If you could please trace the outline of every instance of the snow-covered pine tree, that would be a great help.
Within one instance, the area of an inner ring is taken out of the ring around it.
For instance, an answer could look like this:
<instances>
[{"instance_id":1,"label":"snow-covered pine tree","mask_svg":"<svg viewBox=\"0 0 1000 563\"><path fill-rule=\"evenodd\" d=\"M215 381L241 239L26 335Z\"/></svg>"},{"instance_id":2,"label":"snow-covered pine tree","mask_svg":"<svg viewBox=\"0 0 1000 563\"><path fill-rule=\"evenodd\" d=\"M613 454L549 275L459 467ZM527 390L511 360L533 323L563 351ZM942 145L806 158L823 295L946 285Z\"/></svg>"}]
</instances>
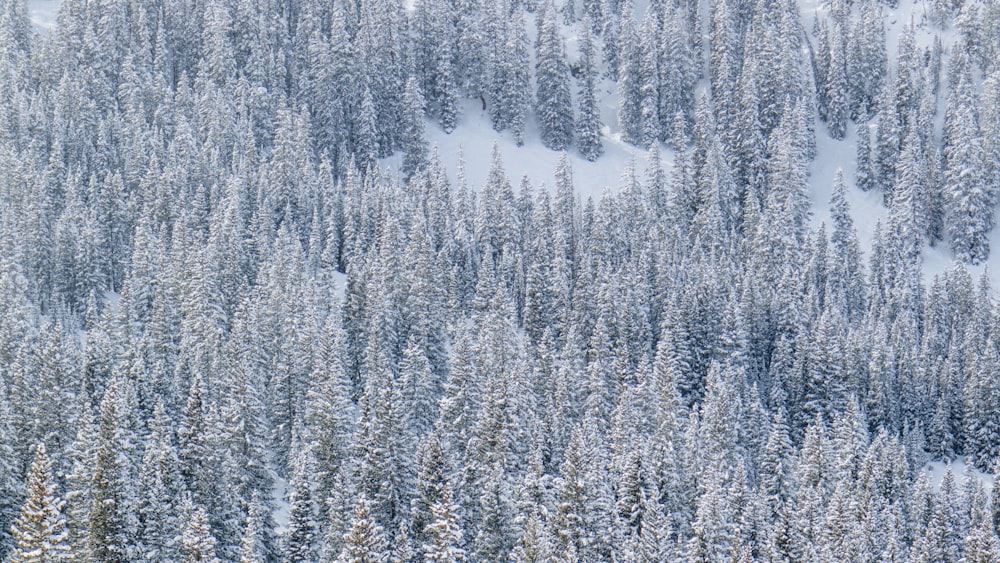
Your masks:
<instances>
[{"instance_id":1,"label":"snow-covered pine tree","mask_svg":"<svg viewBox=\"0 0 1000 563\"><path fill-rule=\"evenodd\" d=\"M187 508L189 512L188 521L185 527L181 541L183 546L185 563L222 563L216 554L216 541L212 534L208 521L208 517L204 508L189 504Z\"/></svg>"},{"instance_id":2,"label":"snow-covered pine tree","mask_svg":"<svg viewBox=\"0 0 1000 563\"><path fill-rule=\"evenodd\" d=\"M429 542L423 546L425 560L437 563L463 563L466 559L465 552L462 548L462 531L459 525L458 506L453 502L450 488L446 484L437 502L431 508L433 519L426 527L425 532L428 537Z\"/></svg>"},{"instance_id":3,"label":"snow-covered pine tree","mask_svg":"<svg viewBox=\"0 0 1000 563\"><path fill-rule=\"evenodd\" d=\"M601 140L601 133L602 125L597 94L597 82L599 78L597 70L596 50L591 33L592 24L586 14L579 25L580 31L580 88L578 97L579 109L576 127L577 147L583 157L589 161L594 161L603 154L603 146Z\"/></svg>"},{"instance_id":4,"label":"snow-covered pine tree","mask_svg":"<svg viewBox=\"0 0 1000 563\"><path fill-rule=\"evenodd\" d=\"M315 561L317 552L316 545L316 508L313 500L312 483L316 481L315 463L310 448L304 447L296 458L293 477L290 483L288 527L284 540L282 561L286 563L305 563Z\"/></svg>"},{"instance_id":5,"label":"snow-covered pine tree","mask_svg":"<svg viewBox=\"0 0 1000 563\"><path fill-rule=\"evenodd\" d=\"M89 493L92 497L92 506L89 516L89 535L88 544L94 560L105 562L126 561L131 556L133 545L131 510L135 497L130 487L131 468L127 453L133 445L130 431L129 408L130 402L128 383L116 376L110 383L101 402L93 463L92 481L89 485Z\"/></svg>"},{"instance_id":6,"label":"snow-covered pine tree","mask_svg":"<svg viewBox=\"0 0 1000 563\"><path fill-rule=\"evenodd\" d=\"M71 560L66 521L63 511L64 501L56 495L55 485L52 473L52 465L47 456L44 444L39 444L35 449L35 454L28 477L28 495L19 517L14 523L13 534L16 544L8 561L15 563L51 563Z\"/></svg>"},{"instance_id":7,"label":"snow-covered pine tree","mask_svg":"<svg viewBox=\"0 0 1000 563\"><path fill-rule=\"evenodd\" d=\"M847 69L847 30L835 22L832 32L831 43L831 53L828 74L826 80L826 119L831 138L838 139L844 139L850 108L850 97Z\"/></svg>"},{"instance_id":8,"label":"snow-covered pine tree","mask_svg":"<svg viewBox=\"0 0 1000 563\"><path fill-rule=\"evenodd\" d=\"M416 78L412 77L407 81L403 99L404 114L399 125L400 129L399 137L404 156L401 171L407 179L426 166L428 154L427 142L424 133L425 100Z\"/></svg>"},{"instance_id":9,"label":"snow-covered pine tree","mask_svg":"<svg viewBox=\"0 0 1000 563\"><path fill-rule=\"evenodd\" d=\"M855 181L855 185L863 191L869 191L877 185L877 181L876 172L874 168L872 152L870 142L871 135L869 125L865 123L859 123L857 127L858 136L856 161L857 171Z\"/></svg>"},{"instance_id":10,"label":"snow-covered pine tree","mask_svg":"<svg viewBox=\"0 0 1000 563\"><path fill-rule=\"evenodd\" d=\"M859 122L869 119L875 110L877 101L888 70L884 24L881 18L878 2L869 1L861 3L860 14L851 30L848 46L847 75L851 90L851 117Z\"/></svg>"},{"instance_id":11,"label":"snow-covered pine tree","mask_svg":"<svg viewBox=\"0 0 1000 563\"><path fill-rule=\"evenodd\" d=\"M536 83L535 109L542 142L545 146L553 150L565 150L572 144L574 131L574 122L570 84L570 76L563 39L559 31L554 1L546 0L542 12L536 59L535 77Z\"/></svg>"},{"instance_id":12,"label":"snow-covered pine tree","mask_svg":"<svg viewBox=\"0 0 1000 563\"><path fill-rule=\"evenodd\" d=\"M275 559L266 542L267 536L264 527L265 522L262 505L256 493L249 506L245 528L241 540L240 556L239 563L267 563Z\"/></svg>"},{"instance_id":13,"label":"snow-covered pine tree","mask_svg":"<svg viewBox=\"0 0 1000 563\"><path fill-rule=\"evenodd\" d=\"M180 464L173 438L173 429L165 412L164 405L160 401L155 408L151 431L147 437L146 450L142 459L142 469L140 473L140 490L144 491L138 505L139 515L139 527L138 534L144 560L150 562L180 556L177 541L182 531L182 523L179 518L181 493L183 486L179 469Z\"/></svg>"},{"instance_id":14,"label":"snow-covered pine tree","mask_svg":"<svg viewBox=\"0 0 1000 563\"><path fill-rule=\"evenodd\" d=\"M336 563L387 563L389 559L389 548L381 527L372 517L367 500L362 496L357 502L350 530L344 537L344 547Z\"/></svg>"},{"instance_id":15,"label":"snow-covered pine tree","mask_svg":"<svg viewBox=\"0 0 1000 563\"><path fill-rule=\"evenodd\" d=\"M891 189L895 176L895 164L898 159L902 134L896 109L895 92L892 88L883 88L878 104L878 110L877 129L872 157L872 166L874 173L874 185L882 188L883 194L887 201L891 200Z\"/></svg>"},{"instance_id":16,"label":"snow-covered pine tree","mask_svg":"<svg viewBox=\"0 0 1000 563\"><path fill-rule=\"evenodd\" d=\"M957 76L957 81L949 97L948 110L945 116L944 147L945 164L944 181L944 192L947 203L946 224L951 240L951 247L957 259L976 264L986 259L990 252L988 236L993 227L993 209L996 203L996 195L983 175L984 153L968 59L964 56L959 45L959 51L952 59L953 74Z\"/></svg>"}]
</instances>

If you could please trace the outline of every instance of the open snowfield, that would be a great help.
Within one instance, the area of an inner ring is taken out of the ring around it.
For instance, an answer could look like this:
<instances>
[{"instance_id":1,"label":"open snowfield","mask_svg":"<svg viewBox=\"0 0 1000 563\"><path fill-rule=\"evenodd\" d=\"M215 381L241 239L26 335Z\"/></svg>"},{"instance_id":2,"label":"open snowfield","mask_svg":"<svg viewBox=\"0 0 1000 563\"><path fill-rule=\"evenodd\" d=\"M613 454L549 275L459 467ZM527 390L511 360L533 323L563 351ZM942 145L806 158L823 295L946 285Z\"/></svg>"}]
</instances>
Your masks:
<instances>
[{"instance_id":1,"label":"open snowfield","mask_svg":"<svg viewBox=\"0 0 1000 563\"><path fill-rule=\"evenodd\" d=\"M59 6L59 0L29 0L28 5L29 16L33 24L40 30L48 31L55 26L57 13Z\"/></svg>"},{"instance_id":2,"label":"open snowfield","mask_svg":"<svg viewBox=\"0 0 1000 563\"><path fill-rule=\"evenodd\" d=\"M959 490L963 490L966 482L969 477L979 478L982 481L987 492L991 491L995 484L992 476L988 474L984 474L973 467L969 467L964 456L961 456L951 462L950 467L955 479L955 483ZM942 481L949 466L946 462L929 462L924 469L935 491L939 490Z\"/></svg>"}]
</instances>

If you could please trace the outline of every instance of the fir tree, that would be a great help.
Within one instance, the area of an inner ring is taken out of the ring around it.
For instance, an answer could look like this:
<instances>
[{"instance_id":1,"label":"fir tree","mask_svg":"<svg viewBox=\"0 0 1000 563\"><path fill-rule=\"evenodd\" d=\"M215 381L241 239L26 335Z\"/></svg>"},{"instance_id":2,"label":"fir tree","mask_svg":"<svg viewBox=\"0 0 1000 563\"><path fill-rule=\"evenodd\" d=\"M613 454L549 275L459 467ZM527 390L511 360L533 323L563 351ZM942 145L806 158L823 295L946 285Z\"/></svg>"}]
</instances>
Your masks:
<instances>
[{"instance_id":1,"label":"fir tree","mask_svg":"<svg viewBox=\"0 0 1000 563\"><path fill-rule=\"evenodd\" d=\"M263 526L264 522L262 505L256 493L250 504L246 522L246 526L241 539L240 563L267 563L273 559L265 542L266 537Z\"/></svg>"},{"instance_id":2,"label":"fir tree","mask_svg":"<svg viewBox=\"0 0 1000 563\"><path fill-rule=\"evenodd\" d=\"M189 506L190 513L188 517L188 522L183 533L182 542L184 549L184 563L219 563L220 559L216 555L216 541L211 532L206 511L200 507Z\"/></svg>"},{"instance_id":3,"label":"fir tree","mask_svg":"<svg viewBox=\"0 0 1000 563\"><path fill-rule=\"evenodd\" d=\"M458 509L452 500L452 495L449 487L445 486L441 493L441 498L430 508L434 519L428 525L425 531L430 541L424 547L425 560L441 563L460 563L466 560L464 551L461 547L462 543L462 531L459 526Z\"/></svg>"},{"instance_id":4,"label":"fir tree","mask_svg":"<svg viewBox=\"0 0 1000 563\"><path fill-rule=\"evenodd\" d=\"M515 141L520 146L524 141L523 137L528 108L531 106L530 81L529 43L523 17L519 12L515 11L504 27L503 44L496 49L496 57L491 61L489 74L490 94L489 114L493 128L499 132L510 128Z\"/></svg>"},{"instance_id":5,"label":"fir tree","mask_svg":"<svg viewBox=\"0 0 1000 563\"><path fill-rule=\"evenodd\" d=\"M574 128L569 69L566 59L564 44L557 25L554 2L547 0L543 9L537 50L535 75L537 87L535 107L543 145L553 150L565 150L572 144Z\"/></svg>"},{"instance_id":6,"label":"fir tree","mask_svg":"<svg viewBox=\"0 0 1000 563\"><path fill-rule=\"evenodd\" d=\"M128 560L130 544L130 502L134 499L128 488L130 467L125 453L130 444L128 432L126 407L129 401L127 385L118 378L114 378L101 403L92 479L90 486L93 501L89 524L89 546L95 561L114 563Z\"/></svg>"},{"instance_id":7,"label":"fir tree","mask_svg":"<svg viewBox=\"0 0 1000 563\"><path fill-rule=\"evenodd\" d=\"M833 32L830 64L826 84L826 118L831 137L838 140L844 138L850 103L846 56L847 46L846 30L842 29L840 25L835 24Z\"/></svg>"},{"instance_id":8,"label":"fir tree","mask_svg":"<svg viewBox=\"0 0 1000 563\"><path fill-rule=\"evenodd\" d=\"M288 531L285 538L284 553L283 561L287 563L304 563L316 560L315 538L316 534L315 510L310 483L314 479L315 475L311 453L309 449L304 449L298 456L295 466L295 473L290 484L291 490L289 501L289 516Z\"/></svg>"},{"instance_id":9,"label":"fir tree","mask_svg":"<svg viewBox=\"0 0 1000 563\"><path fill-rule=\"evenodd\" d=\"M407 179L427 165L427 143L424 137L424 99L416 79L411 77L407 83L403 99L405 110L404 119L400 125L401 129L400 139L404 156L401 171Z\"/></svg>"},{"instance_id":10,"label":"fir tree","mask_svg":"<svg viewBox=\"0 0 1000 563\"><path fill-rule=\"evenodd\" d=\"M362 497L358 500L349 532L344 536L344 546L337 563L387 563L389 558L388 546L381 527L372 518L367 500Z\"/></svg>"},{"instance_id":11,"label":"fir tree","mask_svg":"<svg viewBox=\"0 0 1000 563\"><path fill-rule=\"evenodd\" d=\"M71 560L66 520L62 512L64 503L55 493L52 471L52 465L47 456L44 445L40 444L36 448L28 479L28 495L19 517L14 523L13 534L16 545L9 561L19 563L47 563Z\"/></svg>"},{"instance_id":12,"label":"fir tree","mask_svg":"<svg viewBox=\"0 0 1000 563\"><path fill-rule=\"evenodd\" d=\"M982 177L983 147L967 64L963 67L960 55L953 64L959 67L959 80L952 92L946 117L944 150L946 166L944 191L948 203L947 224L953 250L957 259L977 264L989 256L988 234L993 226L993 212L996 196Z\"/></svg>"},{"instance_id":13,"label":"fir tree","mask_svg":"<svg viewBox=\"0 0 1000 563\"><path fill-rule=\"evenodd\" d=\"M595 47L590 33L591 25L589 19L586 15L580 24L580 61L581 83L578 97L579 103L579 115L577 123L577 146L581 155L589 161L593 161L600 157L603 152L603 146L600 139L602 126L598 104L596 85L598 79L595 58Z\"/></svg>"}]
</instances>

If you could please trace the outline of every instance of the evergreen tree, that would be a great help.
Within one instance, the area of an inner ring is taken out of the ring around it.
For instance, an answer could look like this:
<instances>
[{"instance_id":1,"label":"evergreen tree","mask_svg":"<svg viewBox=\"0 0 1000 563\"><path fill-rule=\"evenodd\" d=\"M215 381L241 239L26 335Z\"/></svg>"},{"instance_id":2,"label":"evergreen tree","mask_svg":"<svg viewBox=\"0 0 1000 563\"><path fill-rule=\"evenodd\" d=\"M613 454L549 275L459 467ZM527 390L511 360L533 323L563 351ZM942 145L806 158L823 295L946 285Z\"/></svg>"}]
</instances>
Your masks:
<instances>
[{"instance_id":1,"label":"evergreen tree","mask_svg":"<svg viewBox=\"0 0 1000 563\"><path fill-rule=\"evenodd\" d=\"M536 505L524 519L522 536L511 555L511 559L516 563L537 563L553 560L552 542L540 514L540 509ZM575 550L571 545L570 550Z\"/></svg>"},{"instance_id":2,"label":"evergreen tree","mask_svg":"<svg viewBox=\"0 0 1000 563\"><path fill-rule=\"evenodd\" d=\"M263 527L264 522L262 505L256 494L251 501L246 521L246 526L241 540L240 563L267 563L273 559L265 542L266 536Z\"/></svg>"},{"instance_id":3,"label":"evergreen tree","mask_svg":"<svg viewBox=\"0 0 1000 563\"><path fill-rule=\"evenodd\" d=\"M505 43L497 46L495 59L491 61L489 74L490 94L489 114L493 128L498 131L510 129L516 143L520 146L524 141L523 137L528 109L531 105L530 78L529 44L523 16L519 11L513 11L508 22L504 15L503 39Z\"/></svg>"},{"instance_id":4,"label":"evergreen tree","mask_svg":"<svg viewBox=\"0 0 1000 563\"><path fill-rule=\"evenodd\" d=\"M72 560L67 538L66 520L62 512L64 502L55 493L52 471L52 465L47 456L44 445L39 444L36 448L28 479L28 496L22 509L20 517L14 523L13 533L16 545L9 561L20 563L47 563Z\"/></svg>"},{"instance_id":5,"label":"evergreen tree","mask_svg":"<svg viewBox=\"0 0 1000 563\"><path fill-rule=\"evenodd\" d=\"M874 112L888 69L885 34L885 29L877 2L862 2L859 16L856 20L850 34L850 40L848 44L847 75L851 90L851 117L860 121L867 120Z\"/></svg>"},{"instance_id":6,"label":"evergreen tree","mask_svg":"<svg viewBox=\"0 0 1000 563\"><path fill-rule=\"evenodd\" d=\"M353 432L353 422L349 415L354 407L350 400L350 381L346 372L345 359L345 336L338 314L336 310L329 314L320 338L311 378L314 384L307 393L306 420L308 437L318 474L317 493L322 500L339 477L339 472L350 452L351 436Z\"/></svg>"},{"instance_id":7,"label":"evergreen tree","mask_svg":"<svg viewBox=\"0 0 1000 563\"><path fill-rule=\"evenodd\" d=\"M600 139L602 127L596 89L596 83L598 79L595 57L595 47L590 30L592 26L587 15L580 23L580 65L581 80L580 91L578 96L579 106L577 125L577 147L583 157L589 161L593 161L600 157L603 152L603 146Z\"/></svg>"},{"instance_id":8,"label":"evergreen tree","mask_svg":"<svg viewBox=\"0 0 1000 563\"><path fill-rule=\"evenodd\" d=\"M996 385L989 382L987 374L1000 362L994 344L990 342L982 354L967 366L968 373L965 389L965 448L973 463L982 470L988 470L1000 450L1000 426L997 422L997 401L1000 390Z\"/></svg>"},{"instance_id":9,"label":"evergreen tree","mask_svg":"<svg viewBox=\"0 0 1000 563\"><path fill-rule=\"evenodd\" d=\"M856 186L863 191L869 191L877 185L877 178L872 159L872 153L870 145L870 130L868 125L863 123L858 125L857 158L856 156L857 172L855 182Z\"/></svg>"},{"instance_id":10,"label":"evergreen tree","mask_svg":"<svg viewBox=\"0 0 1000 563\"><path fill-rule=\"evenodd\" d=\"M865 294L857 289L864 287L864 276L861 264L861 251L846 198L847 188L842 172L837 170L830 202L833 225L831 236L831 246L829 274L827 285L828 302L839 310L847 321L858 318L863 314L865 302Z\"/></svg>"},{"instance_id":11,"label":"evergreen tree","mask_svg":"<svg viewBox=\"0 0 1000 563\"><path fill-rule=\"evenodd\" d=\"M344 546L337 563L386 563L389 559L389 549L381 527L372 518L368 501L362 497L358 500L349 532L344 536Z\"/></svg>"},{"instance_id":12,"label":"evergreen tree","mask_svg":"<svg viewBox=\"0 0 1000 563\"><path fill-rule=\"evenodd\" d=\"M4 526L3 530L8 530L17 516L18 503L21 498L20 460L15 454L16 437L13 431L11 421L11 406L5 386L0 386L0 390L3 394L0 400L0 500L0 526ZM0 559L7 557L8 551L12 546L12 534L5 531L0 537ZM73 460L74 443L71 443L66 454L67 458ZM80 424L81 429L86 425Z\"/></svg>"},{"instance_id":13,"label":"evergreen tree","mask_svg":"<svg viewBox=\"0 0 1000 563\"><path fill-rule=\"evenodd\" d=\"M619 39L620 51L617 57L619 62L618 75L618 122L624 139L632 144L645 145L643 141L642 116L643 86L648 83L650 77L643 74L644 68L643 46L636 32L631 13L624 13L622 19Z\"/></svg>"},{"instance_id":14,"label":"evergreen tree","mask_svg":"<svg viewBox=\"0 0 1000 563\"><path fill-rule=\"evenodd\" d=\"M184 563L219 563L220 559L216 555L216 541L211 532L206 511L200 507L189 506L190 513L188 517L188 522L185 528L182 539L185 556Z\"/></svg>"},{"instance_id":15,"label":"evergreen tree","mask_svg":"<svg viewBox=\"0 0 1000 563\"><path fill-rule=\"evenodd\" d=\"M831 137L838 140L844 138L849 111L850 99L847 71L847 43L846 30L839 25L835 23L831 43L831 56L828 75L826 81L826 118Z\"/></svg>"},{"instance_id":16,"label":"evergreen tree","mask_svg":"<svg viewBox=\"0 0 1000 563\"><path fill-rule=\"evenodd\" d=\"M962 65L962 57L958 56L953 64L957 67L958 81L951 94L945 118L945 176L944 191L948 203L947 224L953 250L957 259L977 264L989 256L988 234L993 228L993 213L996 197L991 188L983 179L981 166L984 160L982 140L967 63Z\"/></svg>"},{"instance_id":17,"label":"evergreen tree","mask_svg":"<svg viewBox=\"0 0 1000 563\"><path fill-rule=\"evenodd\" d=\"M135 498L128 487L130 470L127 454L131 445L127 426L128 420L127 408L130 398L126 384L116 377L111 383L101 403L90 493L92 497L92 508L90 513L88 546L95 561L114 563L127 561L130 556L131 541L130 504Z\"/></svg>"},{"instance_id":18,"label":"evergreen tree","mask_svg":"<svg viewBox=\"0 0 1000 563\"><path fill-rule=\"evenodd\" d=\"M411 502L411 511L415 538L422 546L428 538L426 530L433 520L432 507L439 502L444 490L448 485L446 474L448 468L440 437L436 431L422 441L416 452L417 474L417 495Z\"/></svg>"},{"instance_id":19,"label":"evergreen tree","mask_svg":"<svg viewBox=\"0 0 1000 563\"><path fill-rule=\"evenodd\" d=\"M443 563L460 563L466 560L464 551L461 547L462 543L462 531L459 525L458 508L452 500L450 488L446 486L441 493L441 497L431 508L433 520L425 530L430 542L424 545L425 560Z\"/></svg>"},{"instance_id":20,"label":"evergreen tree","mask_svg":"<svg viewBox=\"0 0 1000 563\"><path fill-rule=\"evenodd\" d=\"M179 463L171 426L161 401L154 410L151 433L147 438L147 445L142 461L142 471L140 475L140 490L144 492L139 503L139 539L143 546L145 561L155 561L180 556L177 541L182 531L182 523L178 517L180 510L180 496L183 485L179 471Z\"/></svg>"},{"instance_id":21,"label":"evergreen tree","mask_svg":"<svg viewBox=\"0 0 1000 563\"><path fill-rule=\"evenodd\" d=\"M403 98L405 114L400 125L401 129L400 139L404 156L401 171L405 178L410 178L416 172L427 165L427 145L424 135L424 99L416 79L411 77L407 82L406 89Z\"/></svg>"},{"instance_id":22,"label":"evergreen tree","mask_svg":"<svg viewBox=\"0 0 1000 563\"><path fill-rule=\"evenodd\" d=\"M891 189L895 174L895 164L899 156L901 130L896 109L896 102L893 88L884 88L879 100L879 111L877 123L877 130L872 156L875 184L882 188L887 200L891 200ZM859 166L863 161L859 160Z\"/></svg>"},{"instance_id":23,"label":"evergreen tree","mask_svg":"<svg viewBox=\"0 0 1000 563\"><path fill-rule=\"evenodd\" d=\"M295 473L290 484L291 490L289 501L289 518L288 529L285 540L283 561L287 563L305 563L315 560L315 532L316 528L314 504L312 499L311 482L315 477L313 462L310 450L306 448L298 455L295 466Z\"/></svg>"},{"instance_id":24,"label":"evergreen tree","mask_svg":"<svg viewBox=\"0 0 1000 563\"><path fill-rule=\"evenodd\" d=\"M535 75L537 87L535 101L535 106L542 142L548 148L555 150L566 150L573 142L574 123L570 85L570 76L563 41L558 28L553 0L546 0L542 11L540 32L538 40Z\"/></svg>"}]
</instances>

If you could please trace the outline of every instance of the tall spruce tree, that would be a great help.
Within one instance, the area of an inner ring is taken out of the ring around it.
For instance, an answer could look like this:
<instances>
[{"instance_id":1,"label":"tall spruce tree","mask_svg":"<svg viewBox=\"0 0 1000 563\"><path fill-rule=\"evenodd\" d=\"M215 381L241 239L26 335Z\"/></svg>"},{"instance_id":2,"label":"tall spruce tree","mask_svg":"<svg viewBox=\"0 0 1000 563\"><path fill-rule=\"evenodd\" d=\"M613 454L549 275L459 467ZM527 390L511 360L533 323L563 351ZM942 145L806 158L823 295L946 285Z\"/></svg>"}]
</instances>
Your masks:
<instances>
[{"instance_id":1,"label":"tall spruce tree","mask_svg":"<svg viewBox=\"0 0 1000 563\"><path fill-rule=\"evenodd\" d=\"M576 127L577 147L583 157L589 161L594 161L603 154L603 146L601 140L601 131L602 127L597 90L597 82L598 78L595 46L591 34L591 24L588 15L580 23L580 88L578 97L579 109Z\"/></svg>"},{"instance_id":2,"label":"tall spruce tree","mask_svg":"<svg viewBox=\"0 0 1000 563\"><path fill-rule=\"evenodd\" d=\"M14 524L13 533L16 545L9 560L14 563L51 563L71 560L71 555L65 516L63 514L64 501L56 495L51 463L48 458L44 445L40 443L35 449L35 454L28 478L28 495L19 517Z\"/></svg>"},{"instance_id":3,"label":"tall spruce tree","mask_svg":"<svg viewBox=\"0 0 1000 563\"><path fill-rule=\"evenodd\" d=\"M570 85L570 74L563 40L559 30L555 8L554 0L547 0L542 8L541 23L537 45L535 77L536 83L535 111L543 145L553 150L565 150L573 143L574 121Z\"/></svg>"}]
</instances>

